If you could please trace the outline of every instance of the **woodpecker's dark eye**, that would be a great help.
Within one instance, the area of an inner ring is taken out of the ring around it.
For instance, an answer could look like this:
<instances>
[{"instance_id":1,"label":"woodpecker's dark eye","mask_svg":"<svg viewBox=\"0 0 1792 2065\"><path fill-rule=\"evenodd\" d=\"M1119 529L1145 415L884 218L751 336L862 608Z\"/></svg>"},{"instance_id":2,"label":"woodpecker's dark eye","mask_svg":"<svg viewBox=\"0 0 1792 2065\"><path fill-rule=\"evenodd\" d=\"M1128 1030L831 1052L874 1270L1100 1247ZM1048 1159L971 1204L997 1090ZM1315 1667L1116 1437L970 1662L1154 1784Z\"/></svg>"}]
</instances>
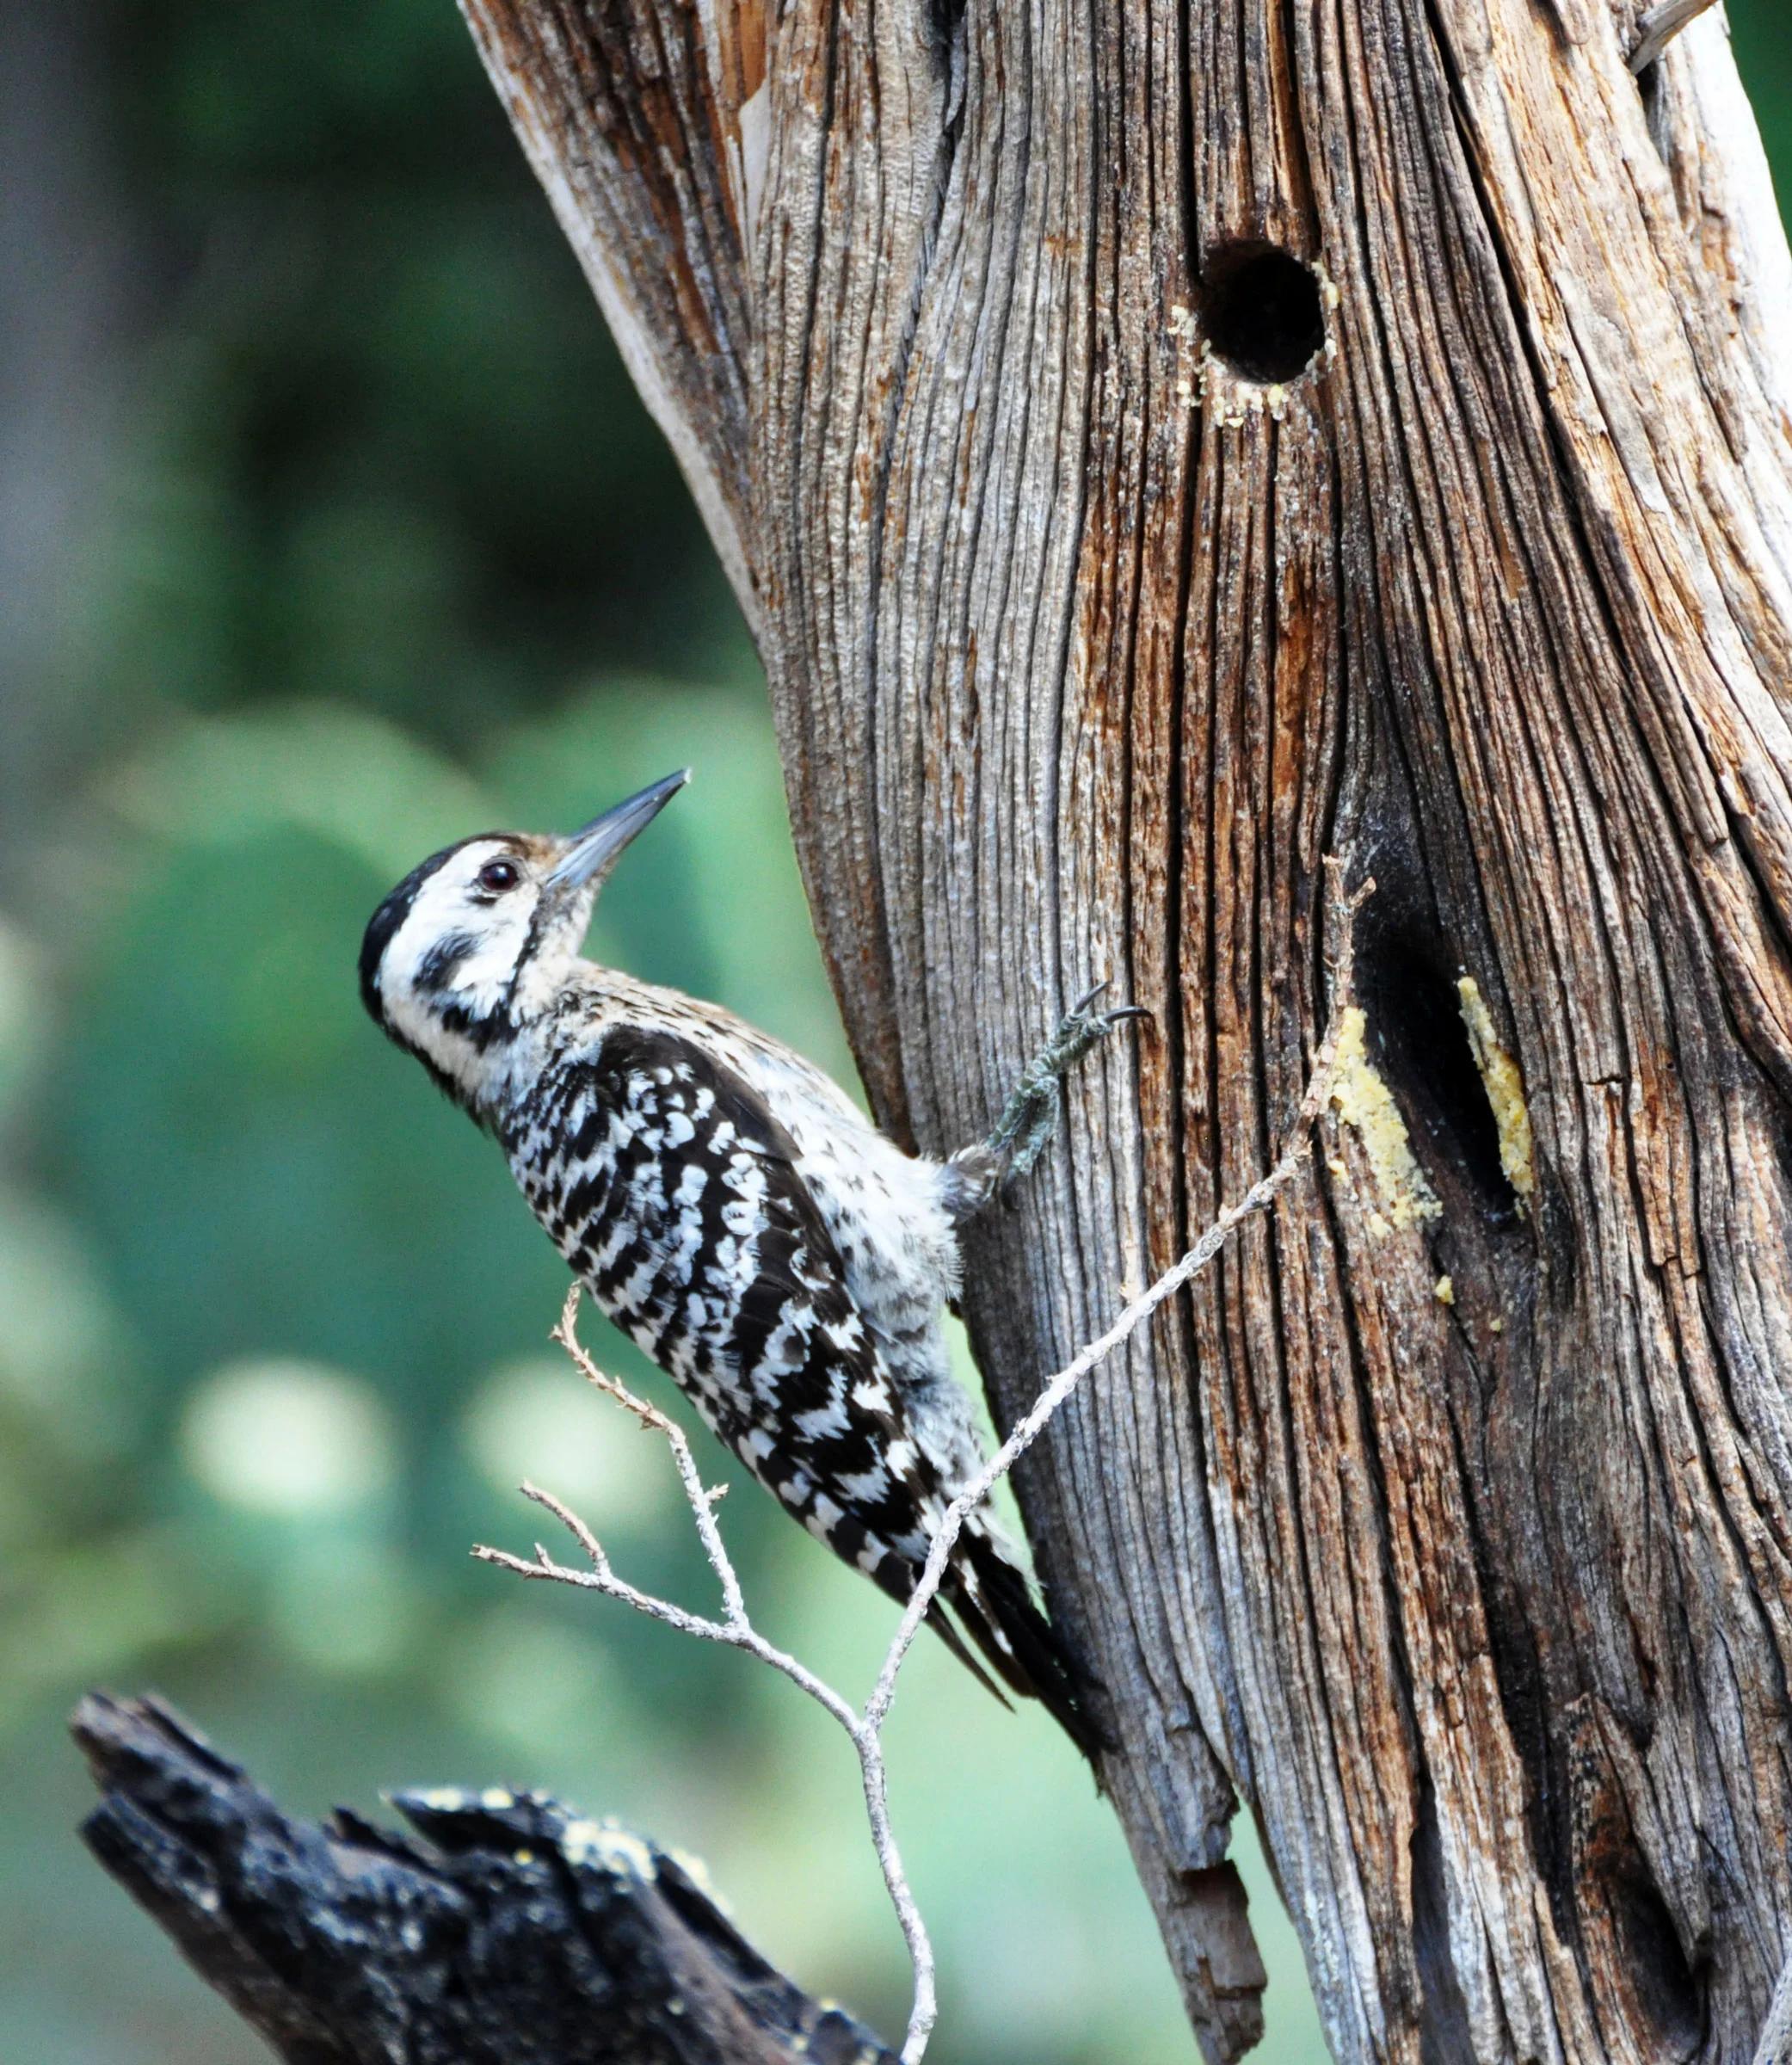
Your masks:
<instances>
[{"instance_id":1,"label":"woodpecker's dark eye","mask_svg":"<svg viewBox=\"0 0 1792 2065\"><path fill-rule=\"evenodd\" d=\"M521 878L521 872L518 865L512 860L498 859L489 861L481 867L476 878L477 884L481 889L494 894L506 893L517 887Z\"/></svg>"}]
</instances>

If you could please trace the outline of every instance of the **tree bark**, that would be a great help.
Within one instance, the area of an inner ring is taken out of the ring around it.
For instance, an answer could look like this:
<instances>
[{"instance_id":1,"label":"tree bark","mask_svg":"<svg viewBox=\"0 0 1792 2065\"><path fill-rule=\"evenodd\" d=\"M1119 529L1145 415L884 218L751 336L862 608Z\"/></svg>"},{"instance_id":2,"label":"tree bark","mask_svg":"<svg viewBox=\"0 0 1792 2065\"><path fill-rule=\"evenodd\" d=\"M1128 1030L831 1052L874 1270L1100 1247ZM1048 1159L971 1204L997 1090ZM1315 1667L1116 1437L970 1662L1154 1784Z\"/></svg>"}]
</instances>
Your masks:
<instances>
[{"instance_id":1,"label":"tree bark","mask_svg":"<svg viewBox=\"0 0 1792 2065\"><path fill-rule=\"evenodd\" d=\"M1747 2058L1792 1932L1792 389L1784 360L1792 271L1718 9L1632 77L1640 6L1619 0L464 0L486 62L702 502L765 655L810 898L875 1109L897 1135L941 1152L983 1128L1014 1065L1096 973L1158 1017L1137 1057L1120 1041L1080 1082L1064 1142L1020 1207L971 1235L964 1306L1001 1418L1272 1162L1327 1019L1319 891L1327 852L1381 885L1360 923L1360 1039L1315 1163L1136 1351L1096 1379L1022 1478L1021 1498L1056 1612L1110 1692L1118 1745L1104 1772L1209 2056L1235 2057L1259 2033L1261 1973L1226 1846L1237 1795L1257 1817L1339 2059L1606 2062Z\"/></svg>"},{"instance_id":2,"label":"tree bark","mask_svg":"<svg viewBox=\"0 0 1792 2065\"><path fill-rule=\"evenodd\" d=\"M541 1795L434 1790L397 1794L393 1802L425 1840L377 1828L343 1810L323 1826L292 1818L171 1711L154 1699L119 1703L95 1694L82 1701L72 1726L104 1796L82 1831L98 1859L169 1933L192 1964L291 2065L896 2065L896 2056L844 2012L811 2001L745 1943L685 1861L611 1825L583 1821Z\"/></svg>"}]
</instances>

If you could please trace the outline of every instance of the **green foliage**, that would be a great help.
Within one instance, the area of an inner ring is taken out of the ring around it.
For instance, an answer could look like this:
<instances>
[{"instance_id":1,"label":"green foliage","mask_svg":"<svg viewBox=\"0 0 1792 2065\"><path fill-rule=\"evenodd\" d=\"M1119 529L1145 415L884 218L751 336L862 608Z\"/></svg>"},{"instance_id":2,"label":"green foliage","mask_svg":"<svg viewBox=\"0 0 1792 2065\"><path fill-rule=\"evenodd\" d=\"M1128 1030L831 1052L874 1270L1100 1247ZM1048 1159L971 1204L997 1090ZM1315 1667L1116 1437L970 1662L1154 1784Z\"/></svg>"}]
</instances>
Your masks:
<instances>
[{"instance_id":1,"label":"green foliage","mask_svg":"<svg viewBox=\"0 0 1792 2065\"><path fill-rule=\"evenodd\" d=\"M0 1918L12 1978L0 2003L0 2055L66 2065L251 2060L261 2054L68 1840L85 1795L59 1717L86 1684L161 1685L297 1803L371 1806L382 1783L539 1783L705 1855L752 1935L805 1982L899 2029L907 1972L871 1861L846 1748L782 1682L587 1600L526 1589L466 1558L475 1538L526 1547L539 1524L510 1489L528 1473L571 1495L641 1581L701 1600L708 1586L666 1461L547 1352L564 1279L493 1152L361 1017L353 971L360 926L390 883L433 847L483 824L570 825L669 767L693 762L698 780L634 854L602 903L594 949L644 974L721 998L851 1078L797 886L761 686L676 473L642 413L446 0L291 10L113 0L89 49L118 211L145 295L119 397L92 396L105 461L63 581L69 601L51 665L27 687L65 779L5 841L12 917L0 923L0 1115L11 1152L0 1204ZM938 1650L918 1652L894 1726L896 1810L945 1959L941 2064L1174 2059L1190 2045L1117 1828L1042 1716L1003 1713ZM724 1513L751 1593L769 1626L847 1686L869 1685L892 1613L742 1484ZM1321 2056L1292 1939L1255 1862L1256 1911L1275 1966L1268 2060ZM1740 45L1774 112L1792 98L1770 0L1733 7ZM599 1354L665 1399L669 1389L593 1322Z\"/></svg>"}]
</instances>

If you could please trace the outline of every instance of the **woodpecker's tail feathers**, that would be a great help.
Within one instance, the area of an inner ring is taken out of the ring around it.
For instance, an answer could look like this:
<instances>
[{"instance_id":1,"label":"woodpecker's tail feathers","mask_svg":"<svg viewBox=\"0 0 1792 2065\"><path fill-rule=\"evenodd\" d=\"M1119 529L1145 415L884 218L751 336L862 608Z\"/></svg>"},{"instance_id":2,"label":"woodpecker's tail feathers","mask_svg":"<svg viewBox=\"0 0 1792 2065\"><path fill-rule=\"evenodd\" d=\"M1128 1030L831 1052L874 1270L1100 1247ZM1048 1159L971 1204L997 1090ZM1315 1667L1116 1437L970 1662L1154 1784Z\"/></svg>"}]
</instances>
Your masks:
<instances>
[{"instance_id":1,"label":"woodpecker's tail feathers","mask_svg":"<svg viewBox=\"0 0 1792 2065\"><path fill-rule=\"evenodd\" d=\"M1093 1765L1111 1745L1089 1709L1089 1681L1070 1659L1060 1637L1035 1602L1025 1575L992 1540L967 1530L942 1593L961 1630L976 1646L997 1677L1016 1694L1038 1698ZM999 1698L1001 1694L949 1634L937 1613L934 1618L949 1644Z\"/></svg>"}]
</instances>

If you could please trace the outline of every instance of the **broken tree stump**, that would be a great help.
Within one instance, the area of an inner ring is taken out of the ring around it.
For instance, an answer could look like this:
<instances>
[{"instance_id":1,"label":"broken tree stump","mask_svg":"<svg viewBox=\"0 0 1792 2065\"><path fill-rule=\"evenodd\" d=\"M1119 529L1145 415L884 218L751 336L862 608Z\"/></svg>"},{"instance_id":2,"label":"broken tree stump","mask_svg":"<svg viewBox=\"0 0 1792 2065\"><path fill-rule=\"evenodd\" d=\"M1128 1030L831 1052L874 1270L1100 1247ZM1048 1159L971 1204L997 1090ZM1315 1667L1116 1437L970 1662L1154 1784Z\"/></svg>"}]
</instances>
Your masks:
<instances>
[{"instance_id":1,"label":"broken tree stump","mask_svg":"<svg viewBox=\"0 0 1792 2065\"><path fill-rule=\"evenodd\" d=\"M82 1832L98 1860L169 1933L194 1967L291 2065L897 2065L894 2054L841 2010L814 2002L756 1953L723 1914L693 1864L612 1825L583 1819L540 1794L440 1789L396 1793L392 1801L416 1834L380 1828L343 1809L322 1825L293 1818L160 1701L83 1699L71 1724L103 1796Z\"/></svg>"}]
</instances>

